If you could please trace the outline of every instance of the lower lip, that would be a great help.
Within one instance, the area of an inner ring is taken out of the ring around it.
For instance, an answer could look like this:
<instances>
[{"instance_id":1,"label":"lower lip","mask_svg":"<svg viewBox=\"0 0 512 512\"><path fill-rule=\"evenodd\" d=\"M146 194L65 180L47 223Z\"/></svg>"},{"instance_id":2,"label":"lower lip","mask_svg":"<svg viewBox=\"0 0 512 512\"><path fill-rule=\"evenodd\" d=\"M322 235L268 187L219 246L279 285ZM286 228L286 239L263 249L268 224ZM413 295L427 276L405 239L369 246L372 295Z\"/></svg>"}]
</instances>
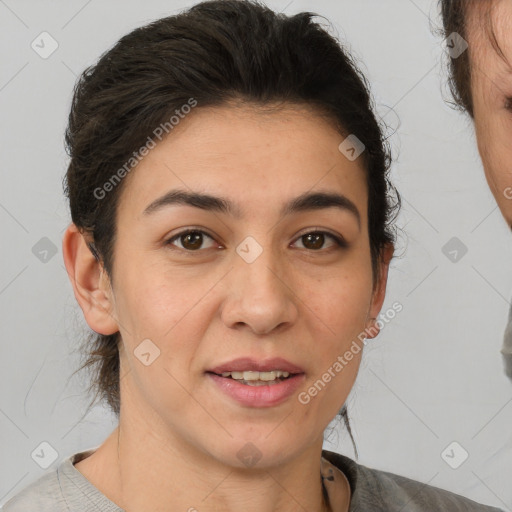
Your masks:
<instances>
[{"instance_id":1,"label":"lower lip","mask_svg":"<svg viewBox=\"0 0 512 512\"><path fill-rule=\"evenodd\" d=\"M271 407L279 404L291 396L301 385L305 379L304 373L293 376L281 381L277 384L267 385L252 386L241 383L231 378L225 378L213 373L206 373L217 385L223 392L243 405L254 407Z\"/></svg>"}]
</instances>

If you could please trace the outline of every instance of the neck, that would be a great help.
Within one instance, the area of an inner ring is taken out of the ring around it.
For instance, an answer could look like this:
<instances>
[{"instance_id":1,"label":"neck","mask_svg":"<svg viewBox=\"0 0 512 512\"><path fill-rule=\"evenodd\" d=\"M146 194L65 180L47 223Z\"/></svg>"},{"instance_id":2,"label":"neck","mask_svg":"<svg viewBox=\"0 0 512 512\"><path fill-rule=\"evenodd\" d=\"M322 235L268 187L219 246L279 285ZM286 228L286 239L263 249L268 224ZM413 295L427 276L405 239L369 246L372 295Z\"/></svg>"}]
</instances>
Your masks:
<instances>
[{"instance_id":1,"label":"neck","mask_svg":"<svg viewBox=\"0 0 512 512\"><path fill-rule=\"evenodd\" d=\"M168 434L159 436L157 428L151 429L141 417L125 419L121 413L119 425L95 453L75 466L112 501L125 510L136 510L142 512L160 510L181 510L207 512L222 510L226 512L244 510L250 512L288 512L302 510L325 512L329 511L323 497L320 470L323 437L295 457L262 467L243 468L227 465L206 453L189 445L185 439L180 439Z\"/></svg>"}]
</instances>

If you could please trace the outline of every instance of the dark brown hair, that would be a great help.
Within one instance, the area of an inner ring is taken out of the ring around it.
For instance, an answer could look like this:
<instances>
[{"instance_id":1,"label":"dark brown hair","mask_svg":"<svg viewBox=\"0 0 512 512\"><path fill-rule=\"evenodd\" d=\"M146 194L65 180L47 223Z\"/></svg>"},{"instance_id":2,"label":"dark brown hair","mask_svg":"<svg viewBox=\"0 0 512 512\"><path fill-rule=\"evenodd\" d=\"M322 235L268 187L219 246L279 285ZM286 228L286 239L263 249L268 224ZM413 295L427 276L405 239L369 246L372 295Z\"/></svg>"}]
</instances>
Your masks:
<instances>
[{"instance_id":1,"label":"dark brown hair","mask_svg":"<svg viewBox=\"0 0 512 512\"><path fill-rule=\"evenodd\" d=\"M200 3L180 14L156 20L125 35L92 66L83 71L76 84L65 139L70 161L64 184L70 204L72 222L92 241L90 246L111 279L114 266L114 247L116 231L116 209L123 186L123 180L101 199L95 192L107 182L148 139L155 129L193 98L199 107L225 105L234 100L266 108L276 104L306 106L333 121L343 136L355 134L366 147L360 158L366 171L368 191L368 224L374 279L383 247L395 240L392 222L400 206L400 196L387 179L391 158L386 139L374 114L366 80L337 40L311 18L317 14L304 12L291 16L276 13L255 1L233 0L215 0ZM97 391L95 396L104 399L117 416L120 410L119 383L119 333L108 336L93 333L86 343L88 358L82 368L91 367L96 371L91 386ZM346 416L346 407L340 413Z\"/></svg>"},{"instance_id":2,"label":"dark brown hair","mask_svg":"<svg viewBox=\"0 0 512 512\"><path fill-rule=\"evenodd\" d=\"M471 85L472 68L475 64L471 62L472 45L468 40L468 24L469 8L478 9L479 22L486 31L493 48L504 59L504 54L498 43L491 19L492 1L487 4L488 9L482 11L483 3L479 0L439 0L439 4L443 23L443 35L445 39L454 32L461 36L469 44L468 49L456 58L450 58L448 63L449 73L448 82L456 107L467 112L474 119L474 114Z\"/></svg>"},{"instance_id":3,"label":"dark brown hair","mask_svg":"<svg viewBox=\"0 0 512 512\"><path fill-rule=\"evenodd\" d=\"M461 109L467 111L472 118L473 116L473 107L471 89L469 51L464 51L455 59L449 58L449 86L456 105ZM471 0L439 0L440 7L443 23L443 34L445 39L455 32L467 41L467 32L466 28L467 10L469 4Z\"/></svg>"}]
</instances>

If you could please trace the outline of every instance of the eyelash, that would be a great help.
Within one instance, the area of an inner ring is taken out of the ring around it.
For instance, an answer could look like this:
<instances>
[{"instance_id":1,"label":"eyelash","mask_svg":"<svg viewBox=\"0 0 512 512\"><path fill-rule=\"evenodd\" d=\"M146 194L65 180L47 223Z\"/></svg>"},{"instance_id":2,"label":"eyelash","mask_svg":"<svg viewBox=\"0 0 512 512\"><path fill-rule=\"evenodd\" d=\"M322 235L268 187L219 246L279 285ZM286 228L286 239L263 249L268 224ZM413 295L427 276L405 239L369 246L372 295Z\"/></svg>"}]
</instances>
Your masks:
<instances>
[{"instance_id":1,"label":"eyelash","mask_svg":"<svg viewBox=\"0 0 512 512\"><path fill-rule=\"evenodd\" d=\"M312 230L298 235L297 240L309 234L323 234L332 239L336 245L335 249L344 249L348 248L348 245L344 239L326 231L318 230ZM213 240L213 237L203 230L199 229L191 229L189 228L174 235L171 238L164 242L165 246L171 247L174 241L188 234L195 233L199 233L205 235ZM201 249L197 250L189 250L176 247L172 247L172 250L176 250L184 252L191 255L201 252ZM317 253L321 253L322 249L315 250L311 248L310 252ZM323 252L332 250L332 248L323 251Z\"/></svg>"}]
</instances>

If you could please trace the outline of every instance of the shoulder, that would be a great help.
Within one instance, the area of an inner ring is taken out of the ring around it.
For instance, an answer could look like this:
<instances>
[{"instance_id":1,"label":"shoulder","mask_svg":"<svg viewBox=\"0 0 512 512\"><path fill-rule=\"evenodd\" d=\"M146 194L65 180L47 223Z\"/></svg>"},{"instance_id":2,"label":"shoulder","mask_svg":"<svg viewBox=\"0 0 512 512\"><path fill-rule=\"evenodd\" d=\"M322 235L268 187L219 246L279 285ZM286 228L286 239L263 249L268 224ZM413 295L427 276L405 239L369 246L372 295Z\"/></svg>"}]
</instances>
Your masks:
<instances>
[{"instance_id":1,"label":"shoulder","mask_svg":"<svg viewBox=\"0 0 512 512\"><path fill-rule=\"evenodd\" d=\"M3 512L30 512L34 511L41 512L68 512L68 508L60 487L57 470L56 469L45 474L24 488L17 494L5 503L0 510Z\"/></svg>"},{"instance_id":2,"label":"shoulder","mask_svg":"<svg viewBox=\"0 0 512 512\"><path fill-rule=\"evenodd\" d=\"M10 499L0 508L0 512L87 512L91 510L104 510L110 512L117 512L121 510L100 493L74 466L74 464L91 454L97 447L93 447L81 452L76 453L63 459L54 470L48 471L36 480L28 485Z\"/></svg>"},{"instance_id":3,"label":"shoulder","mask_svg":"<svg viewBox=\"0 0 512 512\"><path fill-rule=\"evenodd\" d=\"M503 512L501 509L481 504L454 493L395 474L367 467L357 463L349 458L334 452L323 450L322 456L343 471L350 483L352 494L350 512L378 512L385 511L430 512L434 510L448 510L452 512Z\"/></svg>"}]
</instances>

